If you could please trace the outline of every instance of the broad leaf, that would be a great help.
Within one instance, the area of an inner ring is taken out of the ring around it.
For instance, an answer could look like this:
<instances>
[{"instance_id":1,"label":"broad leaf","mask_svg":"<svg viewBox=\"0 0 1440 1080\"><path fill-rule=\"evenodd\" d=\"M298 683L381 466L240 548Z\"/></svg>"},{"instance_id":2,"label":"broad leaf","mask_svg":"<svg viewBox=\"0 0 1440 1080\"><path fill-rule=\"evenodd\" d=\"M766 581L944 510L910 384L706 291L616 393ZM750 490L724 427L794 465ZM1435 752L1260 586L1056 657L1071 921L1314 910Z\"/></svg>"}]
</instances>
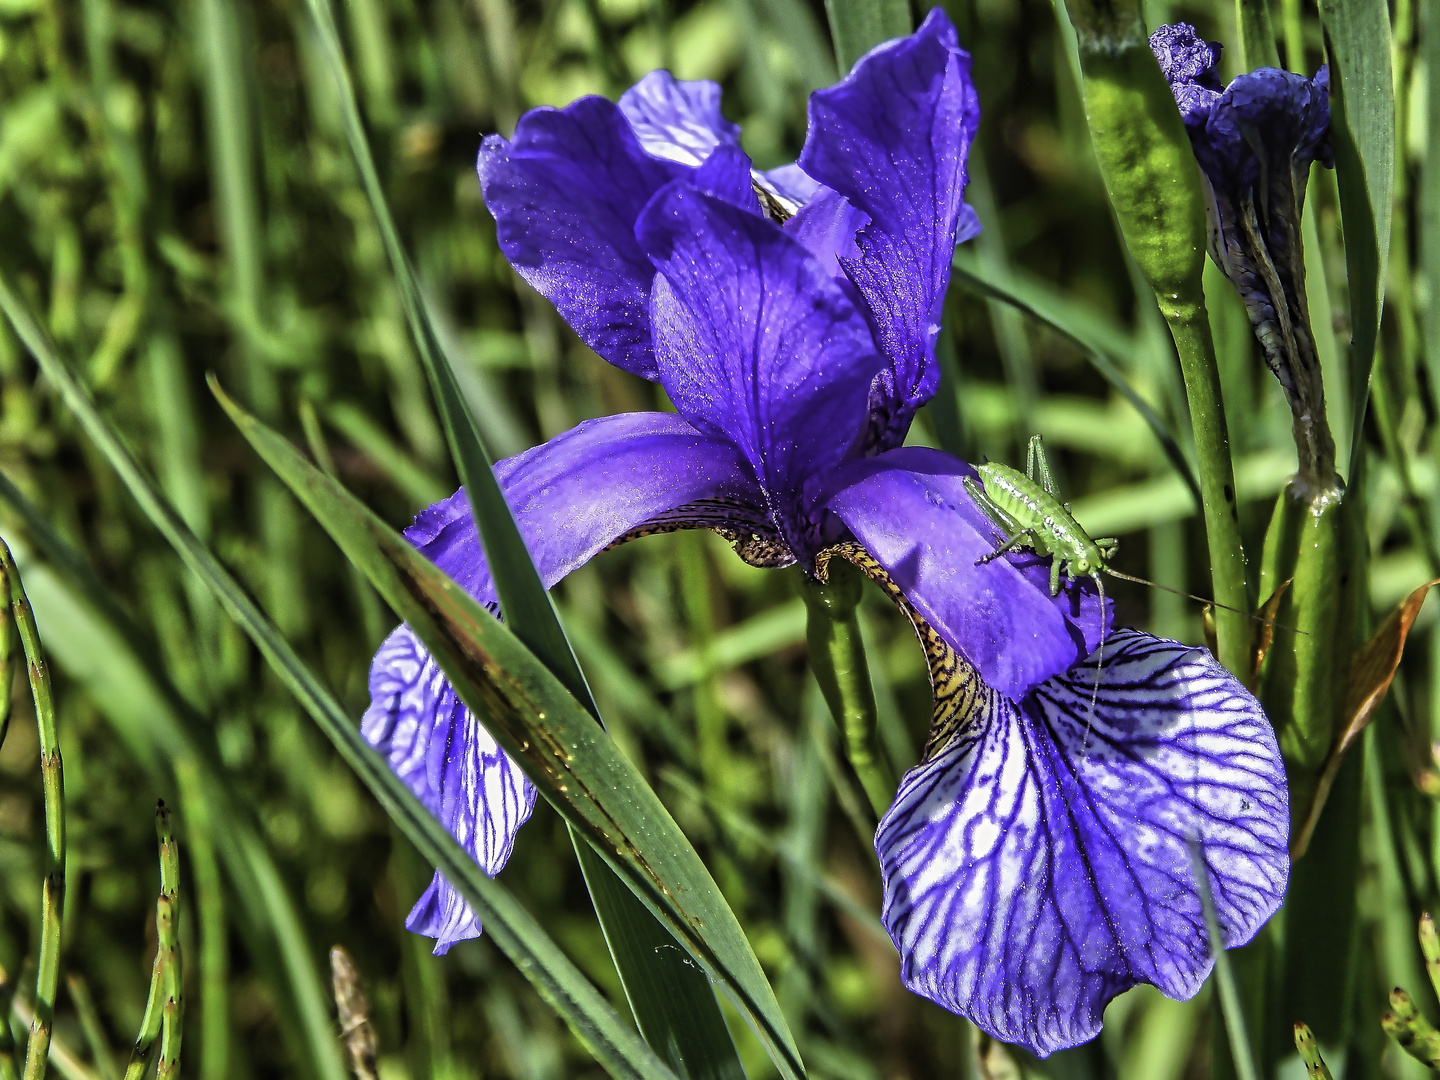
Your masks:
<instances>
[{"instance_id":1,"label":"broad leaf","mask_svg":"<svg viewBox=\"0 0 1440 1080\"><path fill-rule=\"evenodd\" d=\"M850 70L855 61L881 42L910 34L914 27L909 3L905 0L824 0L835 51L836 63L842 75Z\"/></svg>"},{"instance_id":2,"label":"broad leaf","mask_svg":"<svg viewBox=\"0 0 1440 1080\"><path fill-rule=\"evenodd\" d=\"M1308 813L1291 846L1293 859L1303 855L1335 779L1346 756L1373 717L1388 691L1401 661L1406 640L1430 589L1440 583L1440 578L1421 585L1397 605L1368 642L1359 648L1352 658L1341 729L1327 759Z\"/></svg>"},{"instance_id":3,"label":"broad leaf","mask_svg":"<svg viewBox=\"0 0 1440 1080\"><path fill-rule=\"evenodd\" d=\"M599 712L491 468L491 463L442 348L386 200L370 150L328 0L308 0L322 52L336 82L345 133L394 275L414 344L427 374L455 465L467 494L490 566L503 616L517 637L534 653L598 721ZM722 1058L729 1073L741 1071L732 1043L709 1036L725 1031L723 1018L705 983L675 949L631 951L627 944L635 937L624 930L647 918L643 905L620 889L595 888L595 877L607 871L599 863L587 869L586 878L615 962L642 1031L675 1067L685 1069L684 1063ZM794 1047L776 1004L767 1022L777 1026L781 1046ZM678 997L673 990L683 984L688 990ZM703 1022L693 1010L704 1010Z\"/></svg>"}]
</instances>

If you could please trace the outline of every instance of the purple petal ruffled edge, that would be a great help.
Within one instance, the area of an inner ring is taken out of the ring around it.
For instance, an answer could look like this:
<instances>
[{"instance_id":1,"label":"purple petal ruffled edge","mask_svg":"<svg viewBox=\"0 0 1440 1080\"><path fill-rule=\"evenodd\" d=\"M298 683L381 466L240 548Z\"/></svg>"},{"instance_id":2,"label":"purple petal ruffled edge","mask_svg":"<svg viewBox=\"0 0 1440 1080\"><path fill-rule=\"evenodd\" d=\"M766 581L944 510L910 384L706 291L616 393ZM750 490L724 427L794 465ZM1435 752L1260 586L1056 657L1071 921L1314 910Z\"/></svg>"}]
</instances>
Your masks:
<instances>
[{"instance_id":1,"label":"purple petal ruffled edge","mask_svg":"<svg viewBox=\"0 0 1440 1080\"><path fill-rule=\"evenodd\" d=\"M1113 633L1100 655L1045 683L1019 704L985 688L949 743L906 775L875 836L885 889L883 919L902 957L902 978L911 990L974 1021L983 1031L1043 1055L1093 1038L1108 1000L1136 983L1147 981L1177 1000L1196 994L1213 964L1188 844L1198 843L1226 946L1248 943L1279 906L1287 883L1289 814L1285 772L1273 732L1255 698L1205 652L1129 629Z\"/></svg>"},{"instance_id":2,"label":"purple petal ruffled edge","mask_svg":"<svg viewBox=\"0 0 1440 1080\"><path fill-rule=\"evenodd\" d=\"M725 119L720 111L721 87L709 80L680 81L666 70L656 70L648 73L620 97L618 106L643 149L652 156L690 166L699 166L721 145L739 146L740 132L739 126Z\"/></svg>"},{"instance_id":3,"label":"purple petal ruffled edge","mask_svg":"<svg viewBox=\"0 0 1440 1080\"><path fill-rule=\"evenodd\" d=\"M371 703L361 722L362 735L387 759L389 766L491 877L508 861L518 829L532 814L537 790L457 697L438 666L406 625L393 630L376 654L370 673ZM434 953L442 955L457 941L480 936L480 921L456 890L439 872L407 917L407 929L436 939Z\"/></svg>"}]
</instances>

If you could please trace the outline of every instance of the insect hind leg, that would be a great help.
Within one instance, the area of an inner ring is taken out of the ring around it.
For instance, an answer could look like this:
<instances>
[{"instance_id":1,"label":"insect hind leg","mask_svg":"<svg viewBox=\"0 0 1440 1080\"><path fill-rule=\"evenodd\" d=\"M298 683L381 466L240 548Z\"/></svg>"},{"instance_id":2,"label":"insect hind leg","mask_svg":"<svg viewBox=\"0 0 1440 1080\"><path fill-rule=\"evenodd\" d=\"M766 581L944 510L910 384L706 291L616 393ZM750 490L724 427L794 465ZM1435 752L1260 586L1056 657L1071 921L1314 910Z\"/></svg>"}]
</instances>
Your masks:
<instances>
[{"instance_id":1,"label":"insect hind leg","mask_svg":"<svg viewBox=\"0 0 1440 1080\"><path fill-rule=\"evenodd\" d=\"M1028 545L1033 545L1034 539L1034 531L1026 529L1016 533L1010 537L999 547L976 561L976 565L983 565L991 562L1010 551L1018 550Z\"/></svg>"}]
</instances>

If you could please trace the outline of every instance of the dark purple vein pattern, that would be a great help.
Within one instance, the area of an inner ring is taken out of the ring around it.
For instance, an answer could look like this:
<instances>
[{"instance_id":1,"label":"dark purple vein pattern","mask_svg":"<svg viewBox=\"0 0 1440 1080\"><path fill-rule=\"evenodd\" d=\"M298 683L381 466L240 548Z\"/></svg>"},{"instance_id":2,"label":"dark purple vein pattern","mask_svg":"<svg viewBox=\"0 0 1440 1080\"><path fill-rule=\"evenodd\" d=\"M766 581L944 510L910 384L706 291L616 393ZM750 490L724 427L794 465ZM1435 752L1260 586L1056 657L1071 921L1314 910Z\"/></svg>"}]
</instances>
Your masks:
<instances>
[{"instance_id":1,"label":"dark purple vein pattern","mask_svg":"<svg viewBox=\"0 0 1440 1080\"><path fill-rule=\"evenodd\" d=\"M1018 704L984 689L951 740L907 774L875 837L885 886L883 919L901 953L903 979L909 988L965 1016L994 1036L1046 1054L1093 1038L1109 999L1139 982L1149 982L1174 999L1196 994L1213 964L1187 846L1191 838L1200 845L1226 946L1248 942L1280 904L1288 876L1288 804L1284 771L1273 733L1256 700L1206 652L1131 630L1119 630L1106 643L1094 709L1095 658L1045 682Z\"/></svg>"},{"instance_id":2,"label":"dark purple vein pattern","mask_svg":"<svg viewBox=\"0 0 1440 1080\"><path fill-rule=\"evenodd\" d=\"M404 624L392 632L378 651L370 676L371 703L362 720L362 735L386 757L391 767L490 876L496 874L509 857L518 828L531 816L537 791L456 696L439 667ZM479 936L481 928L477 916L438 871L406 920L407 929L436 939L434 953L443 955L456 941Z\"/></svg>"}]
</instances>

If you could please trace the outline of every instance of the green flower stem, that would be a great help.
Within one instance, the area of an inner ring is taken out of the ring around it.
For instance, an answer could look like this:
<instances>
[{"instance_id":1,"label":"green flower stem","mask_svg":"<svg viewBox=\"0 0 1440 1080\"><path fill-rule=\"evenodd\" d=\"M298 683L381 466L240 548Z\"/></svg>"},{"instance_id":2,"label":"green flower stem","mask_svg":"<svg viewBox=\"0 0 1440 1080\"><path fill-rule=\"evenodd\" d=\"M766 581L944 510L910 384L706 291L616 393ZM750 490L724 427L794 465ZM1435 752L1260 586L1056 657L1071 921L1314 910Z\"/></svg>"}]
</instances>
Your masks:
<instances>
[{"instance_id":1,"label":"green flower stem","mask_svg":"<svg viewBox=\"0 0 1440 1080\"><path fill-rule=\"evenodd\" d=\"M1205 203L1198 169L1175 102L1149 46L1138 0L1065 0L1075 28L1087 117L1098 162L1125 240L1170 329L1181 364L1198 455L1198 469L1216 601L1236 611L1216 610L1219 659L1242 679L1249 675L1251 630L1232 463L1215 354L1202 285L1206 232Z\"/></svg>"},{"instance_id":2,"label":"green flower stem","mask_svg":"<svg viewBox=\"0 0 1440 1080\"><path fill-rule=\"evenodd\" d=\"M884 816L896 791L896 779L877 741L878 713L857 615L864 579L860 572L839 559L829 564L829 580L823 583L804 577L801 589L807 608L807 641L811 665L829 707L845 737L848 757L877 817Z\"/></svg>"},{"instance_id":3,"label":"green flower stem","mask_svg":"<svg viewBox=\"0 0 1440 1080\"><path fill-rule=\"evenodd\" d=\"M1249 71L1262 67L1281 67L1268 0L1235 0L1237 25L1240 32L1242 70Z\"/></svg>"},{"instance_id":4,"label":"green flower stem","mask_svg":"<svg viewBox=\"0 0 1440 1080\"><path fill-rule=\"evenodd\" d=\"M1253 624L1247 613L1252 606L1247 590L1233 467L1213 341L1203 300L1183 312L1162 306L1180 358L1196 445L1205 524L1211 566L1213 595L1219 606L1214 609L1220 661L1244 681L1252 674L1251 640Z\"/></svg>"},{"instance_id":5,"label":"green flower stem","mask_svg":"<svg viewBox=\"0 0 1440 1080\"><path fill-rule=\"evenodd\" d=\"M1438 998L1440 998L1440 936L1430 913L1425 911L1420 918L1418 930L1418 937L1428 976Z\"/></svg>"},{"instance_id":6,"label":"green flower stem","mask_svg":"<svg viewBox=\"0 0 1440 1080\"><path fill-rule=\"evenodd\" d=\"M157 948L146 1005L141 1024L123 1080L141 1080L148 1070L154 1048L162 1026L162 1015L166 1001L166 990L169 972L166 962L166 950L162 944ZM171 899L162 893L156 901L156 919L157 937L161 942L174 937L174 905Z\"/></svg>"},{"instance_id":7,"label":"green flower stem","mask_svg":"<svg viewBox=\"0 0 1440 1080\"><path fill-rule=\"evenodd\" d=\"M156 827L159 846L160 890L156 905L157 948L145 1011L123 1080L141 1080L147 1070L158 1038L161 1058L156 1079L178 1076L181 1027L183 1018L182 975L178 934L178 893L179 871L178 851L170 821L170 812L162 800L156 809Z\"/></svg>"},{"instance_id":8,"label":"green flower stem","mask_svg":"<svg viewBox=\"0 0 1440 1080\"><path fill-rule=\"evenodd\" d=\"M34 617L8 546L0 539L0 574L8 583L9 608L26 657L38 728L46 835L46 854L42 892L41 928L34 1010L24 1069L25 1080L42 1080L47 1070L54 1006L58 987L64 893L66 844L62 762L50 681Z\"/></svg>"},{"instance_id":9,"label":"green flower stem","mask_svg":"<svg viewBox=\"0 0 1440 1080\"><path fill-rule=\"evenodd\" d=\"M1318 1045L1310 1028L1305 1023L1295 1023L1294 1028L1294 1039L1298 1054L1305 1066L1310 1080L1334 1080L1320 1053Z\"/></svg>"}]
</instances>

